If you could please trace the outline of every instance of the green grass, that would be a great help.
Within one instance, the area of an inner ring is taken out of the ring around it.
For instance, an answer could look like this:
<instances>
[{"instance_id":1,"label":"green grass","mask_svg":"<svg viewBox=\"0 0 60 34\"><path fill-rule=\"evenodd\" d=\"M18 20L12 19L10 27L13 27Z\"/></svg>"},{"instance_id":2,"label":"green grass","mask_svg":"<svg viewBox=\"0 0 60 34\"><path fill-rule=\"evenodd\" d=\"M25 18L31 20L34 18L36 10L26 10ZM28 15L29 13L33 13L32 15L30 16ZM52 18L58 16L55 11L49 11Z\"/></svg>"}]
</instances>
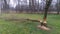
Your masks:
<instances>
[{"instance_id":1,"label":"green grass","mask_svg":"<svg viewBox=\"0 0 60 34\"><path fill-rule=\"evenodd\" d=\"M39 29L36 27L40 24L38 22L26 21L18 21L20 22L12 21L6 21L5 18L27 18L39 20L40 18L42 20L43 19L43 15L39 14L12 14L14 15L10 14L4 14L0 16L1 17L0 20L0 34L60 34L60 15L51 15L53 14L49 15L48 14L47 20L48 24L47 22L48 26L52 29L49 31L47 31Z\"/></svg>"}]
</instances>

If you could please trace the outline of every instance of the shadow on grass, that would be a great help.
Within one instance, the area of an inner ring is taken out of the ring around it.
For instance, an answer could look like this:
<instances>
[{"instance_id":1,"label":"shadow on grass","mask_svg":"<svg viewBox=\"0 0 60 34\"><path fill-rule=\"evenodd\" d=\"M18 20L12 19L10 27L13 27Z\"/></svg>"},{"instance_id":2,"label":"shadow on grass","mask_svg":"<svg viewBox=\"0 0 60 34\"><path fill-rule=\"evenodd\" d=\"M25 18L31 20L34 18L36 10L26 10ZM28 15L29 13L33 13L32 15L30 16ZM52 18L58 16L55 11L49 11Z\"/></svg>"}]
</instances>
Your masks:
<instances>
[{"instance_id":1,"label":"shadow on grass","mask_svg":"<svg viewBox=\"0 0 60 34\"><path fill-rule=\"evenodd\" d=\"M9 18L11 19L8 18L4 20L9 21L26 21L37 22L41 22L37 20L30 19L26 18L28 19L22 18Z\"/></svg>"}]
</instances>

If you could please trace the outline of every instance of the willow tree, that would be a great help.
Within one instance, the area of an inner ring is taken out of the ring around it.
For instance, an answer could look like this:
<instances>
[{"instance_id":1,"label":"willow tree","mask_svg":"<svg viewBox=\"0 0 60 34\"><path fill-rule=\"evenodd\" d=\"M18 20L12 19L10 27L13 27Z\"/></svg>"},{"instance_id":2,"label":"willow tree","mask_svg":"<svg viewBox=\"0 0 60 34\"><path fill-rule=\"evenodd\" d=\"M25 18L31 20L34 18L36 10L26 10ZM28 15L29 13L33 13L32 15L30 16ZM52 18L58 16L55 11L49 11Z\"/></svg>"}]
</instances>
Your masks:
<instances>
[{"instance_id":1,"label":"willow tree","mask_svg":"<svg viewBox=\"0 0 60 34\"><path fill-rule=\"evenodd\" d=\"M45 30L50 30L47 26L47 14L49 7L51 4L52 0L46 0L45 12L44 15L42 23L41 21L41 26L39 25L38 27Z\"/></svg>"}]
</instances>

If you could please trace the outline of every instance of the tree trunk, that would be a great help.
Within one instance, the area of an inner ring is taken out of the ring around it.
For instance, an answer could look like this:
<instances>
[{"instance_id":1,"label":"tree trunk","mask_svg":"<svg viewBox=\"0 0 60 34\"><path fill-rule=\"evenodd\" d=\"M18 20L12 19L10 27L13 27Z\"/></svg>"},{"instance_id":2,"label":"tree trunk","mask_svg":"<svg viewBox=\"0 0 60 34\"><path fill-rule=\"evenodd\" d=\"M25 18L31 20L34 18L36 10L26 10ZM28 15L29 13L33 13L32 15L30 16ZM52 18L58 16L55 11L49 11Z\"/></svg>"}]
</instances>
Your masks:
<instances>
[{"instance_id":1,"label":"tree trunk","mask_svg":"<svg viewBox=\"0 0 60 34\"><path fill-rule=\"evenodd\" d=\"M31 11L31 13L34 13L35 8L34 3L35 0L29 0L29 7Z\"/></svg>"},{"instance_id":2,"label":"tree trunk","mask_svg":"<svg viewBox=\"0 0 60 34\"><path fill-rule=\"evenodd\" d=\"M9 8L7 6L7 2L8 1L4 0L4 9L5 9Z\"/></svg>"},{"instance_id":3,"label":"tree trunk","mask_svg":"<svg viewBox=\"0 0 60 34\"><path fill-rule=\"evenodd\" d=\"M57 14L59 14L59 10L60 6L59 8L59 2L60 0L57 0Z\"/></svg>"},{"instance_id":4,"label":"tree trunk","mask_svg":"<svg viewBox=\"0 0 60 34\"><path fill-rule=\"evenodd\" d=\"M31 0L29 0L29 5L30 13L32 13L31 7L32 9L31 4L32 4Z\"/></svg>"},{"instance_id":5,"label":"tree trunk","mask_svg":"<svg viewBox=\"0 0 60 34\"><path fill-rule=\"evenodd\" d=\"M51 5L52 0L46 0L45 12L44 15L43 19L43 23L41 23L41 26L46 26L47 22L46 24L47 14L48 10L50 5Z\"/></svg>"},{"instance_id":6,"label":"tree trunk","mask_svg":"<svg viewBox=\"0 0 60 34\"><path fill-rule=\"evenodd\" d=\"M4 5L3 5L3 8L5 13L9 13L8 9L9 9L9 5L7 4L8 1L7 0L4 0ZM9 1L10 1L10 0Z\"/></svg>"}]
</instances>

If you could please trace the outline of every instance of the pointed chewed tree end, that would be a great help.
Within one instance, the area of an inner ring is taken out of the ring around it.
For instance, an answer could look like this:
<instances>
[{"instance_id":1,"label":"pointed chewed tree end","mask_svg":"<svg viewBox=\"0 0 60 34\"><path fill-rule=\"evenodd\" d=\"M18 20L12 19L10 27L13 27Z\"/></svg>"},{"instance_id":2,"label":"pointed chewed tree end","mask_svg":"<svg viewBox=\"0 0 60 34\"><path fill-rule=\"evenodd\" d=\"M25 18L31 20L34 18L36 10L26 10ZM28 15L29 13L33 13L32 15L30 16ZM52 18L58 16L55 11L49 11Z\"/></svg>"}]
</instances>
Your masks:
<instances>
[{"instance_id":1,"label":"pointed chewed tree end","mask_svg":"<svg viewBox=\"0 0 60 34\"><path fill-rule=\"evenodd\" d=\"M45 26L38 25L37 27L42 30L50 31L49 30L51 29Z\"/></svg>"}]
</instances>

